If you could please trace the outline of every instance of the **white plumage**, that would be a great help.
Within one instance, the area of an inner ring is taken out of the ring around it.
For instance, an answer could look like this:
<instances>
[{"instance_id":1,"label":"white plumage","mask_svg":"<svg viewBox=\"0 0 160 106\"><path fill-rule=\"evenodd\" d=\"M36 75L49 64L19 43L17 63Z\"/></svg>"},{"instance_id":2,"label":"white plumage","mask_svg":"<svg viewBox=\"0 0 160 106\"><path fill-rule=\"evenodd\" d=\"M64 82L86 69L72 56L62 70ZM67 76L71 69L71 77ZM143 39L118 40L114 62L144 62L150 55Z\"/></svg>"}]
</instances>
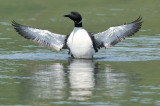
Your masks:
<instances>
[{"instance_id":1,"label":"white plumage","mask_svg":"<svg viewBox=\"0 0 160 106\"><path fill-rule=\"evenodd\" d=\"M78 27L75 27L69 36L68 41L67 39L67 44L70 49L71 52L74 57L79 58L92 58L94 53L94 51L92 41L87 31L84 29L80 27L76 28Z\"/></svg>"}]
</instances>

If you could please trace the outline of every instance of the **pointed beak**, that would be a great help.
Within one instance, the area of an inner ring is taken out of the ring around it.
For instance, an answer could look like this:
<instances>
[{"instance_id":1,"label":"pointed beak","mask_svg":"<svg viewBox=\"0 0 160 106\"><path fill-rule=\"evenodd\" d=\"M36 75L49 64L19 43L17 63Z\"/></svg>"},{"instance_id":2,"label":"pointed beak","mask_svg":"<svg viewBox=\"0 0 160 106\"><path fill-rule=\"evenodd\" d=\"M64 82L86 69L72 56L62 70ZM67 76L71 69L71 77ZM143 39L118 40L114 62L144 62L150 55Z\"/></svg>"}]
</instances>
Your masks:
<instances>
[{"instance_id":1,"label":"pointed beak","mask_svg":"<svg viewBox=\"0 0 160 106\"><path fill-rule=\"evenodd\" d=\"M70 17L70 14L66 15L63 16L65 17Z\"/></svg>"}]
</instances>

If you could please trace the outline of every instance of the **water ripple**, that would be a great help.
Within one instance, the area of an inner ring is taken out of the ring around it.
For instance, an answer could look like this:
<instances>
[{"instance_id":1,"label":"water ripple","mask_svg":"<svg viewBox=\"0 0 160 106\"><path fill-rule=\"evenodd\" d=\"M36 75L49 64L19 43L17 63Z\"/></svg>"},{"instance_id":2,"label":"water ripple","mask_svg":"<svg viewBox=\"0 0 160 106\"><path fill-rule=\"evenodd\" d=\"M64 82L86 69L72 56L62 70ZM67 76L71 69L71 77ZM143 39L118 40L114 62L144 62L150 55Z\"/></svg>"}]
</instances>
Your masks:
<instances>
[{"instance_id":1,"label":"water ripple","mask_svg":"<svg viewBox=\"0 0 160 106\"><path fill-rule=\"evenodd\" d=\"M121 42L115 46L108 49L106 49L102 48L99 52L95 54L94 59L100 61L139 61L156 60L160 60L160 53L159 55L160 49L160 36L154 36L142 35L138 37L135 37L127 38L125 41ZM24 48L26 48L22 51L14 51L8 52L10 51L5 51L5 49L9 50L7 48L3 48L1 52L0 59L16 59L43 60L65 60L69 58L70 57L67 52L69 51L65 50L64 50L60 52L56 52L49 50L46 49L46 50L39 48L39 46L31 45L19 45ZM16 42L14 41L12 42L7 42L7 44L16 44ZM7 38L0 38L3 39L9 39ZM40 49L35 49L38 48Z\"/></svg>"},{"instance_id":2,"label":"water ripple","mask_svg":"<svg viewBox=\"0 0 160 106\"><path fill-rule=\"evenodd\" d=\"M11 26L11 24L7 22L0 22L1 25L6 26Z\"/></svg>"},{"instance_id":3,"label":"water ripple","mask_svg":"<svg viewBox=\"0 0 160 106\"><path fill-rule=\"evenodd\" d=\"M56 104L59 105L64 104L68 105L66 104L73 105L92 105L93 106L102 105L109 106L107 105L112 106L118 106L120 105L116 103L104 102L75 102L63 101L59 101L57 102L51 102L51 104Z\"/></svg>"}]
</instances>

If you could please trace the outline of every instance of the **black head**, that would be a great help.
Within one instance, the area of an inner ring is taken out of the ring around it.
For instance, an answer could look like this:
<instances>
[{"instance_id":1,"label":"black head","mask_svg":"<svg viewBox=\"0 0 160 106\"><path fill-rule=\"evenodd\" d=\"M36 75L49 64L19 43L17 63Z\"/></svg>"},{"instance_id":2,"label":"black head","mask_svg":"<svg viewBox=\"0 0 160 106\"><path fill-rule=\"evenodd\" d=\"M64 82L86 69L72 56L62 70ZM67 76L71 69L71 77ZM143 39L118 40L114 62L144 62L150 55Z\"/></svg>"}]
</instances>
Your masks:
<instances>
[{"instance_id":1,"label":"black head","mask_svg":"<svg viewBox=\"0 0 160 106\"><path fill-rule=\"evenodd\" d=\"M66 17L67 17L74 21L75 25L75 27L82 27L82 19L81 15L77 12L71 12L70 14L66 15L63 16Z\"/></svg>"}]
</instances>

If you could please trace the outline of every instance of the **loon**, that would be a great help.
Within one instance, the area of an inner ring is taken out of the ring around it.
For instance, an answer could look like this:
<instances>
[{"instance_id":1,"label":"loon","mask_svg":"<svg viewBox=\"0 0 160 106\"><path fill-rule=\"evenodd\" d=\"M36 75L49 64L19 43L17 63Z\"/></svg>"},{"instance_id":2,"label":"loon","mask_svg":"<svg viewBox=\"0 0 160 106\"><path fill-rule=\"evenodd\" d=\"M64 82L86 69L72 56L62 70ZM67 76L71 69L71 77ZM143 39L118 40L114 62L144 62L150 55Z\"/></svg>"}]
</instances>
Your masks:
<instances>
[{"instance_id":1,"label":"loon","mask_svg":"<svg viewBox=\"0 0 160 106\"><path fill-rule=\"evenodd\" d=\"M111 27L105 31L96 34L90 33L83 28L82 23L82 17L80 14L80 13L73 11L74 12L70 12L68 15L64 15L64 17L67 17L74 21L74 28L72 32L68 35L63 35L54 33L47 30L43 30L41 29L35 28L28 26L22 25L18 23L13 20L12 22L12 26L13 24L15 30L22 36L27 39L29 39L36 43L50 48L55 50L59 51L63 49L68 49L71 56L71 57L76 58L85 58L90 59L88 58L93 58L93 55L101 48L108 48L116 44L121 41L122 41L127 37L129 37L135 34L141 28L142 22L143 22L141 17L139 17L134 21L133 22Z\"/></svg>"}]
</instances>

